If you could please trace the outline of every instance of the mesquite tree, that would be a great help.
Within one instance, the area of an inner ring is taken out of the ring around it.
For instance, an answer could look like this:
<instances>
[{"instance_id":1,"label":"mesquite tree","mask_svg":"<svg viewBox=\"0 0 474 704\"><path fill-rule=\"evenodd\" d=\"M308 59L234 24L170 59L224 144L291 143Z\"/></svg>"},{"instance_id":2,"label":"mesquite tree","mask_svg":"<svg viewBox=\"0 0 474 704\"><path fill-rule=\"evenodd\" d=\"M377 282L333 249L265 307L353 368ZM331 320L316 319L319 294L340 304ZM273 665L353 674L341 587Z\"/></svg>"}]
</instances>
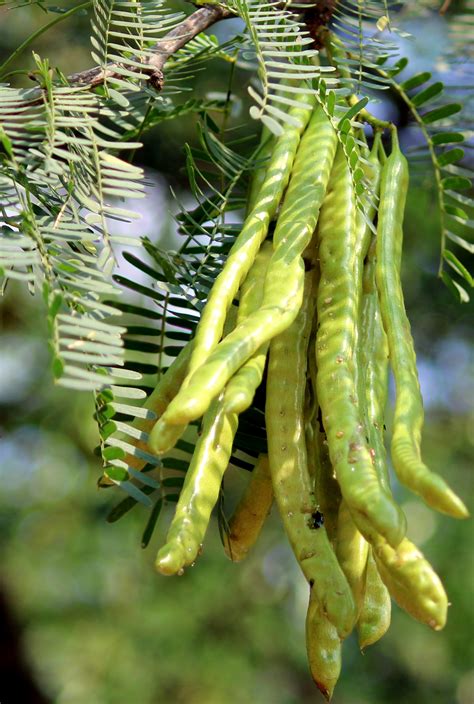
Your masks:
<instances>
[{"instance_id":1,"label":"mesquite tree","mask_svg":"<svg viewBox=\"0 0 474 704\"><path fill-rule=\"evenodd\" d=\"M175 514L155 563L161 574L179 575L198 558L214 506L228 557L240 561L256 540L274 499L296 558L309 585L307 647L312 676L324 695L330 698L340 672L342 641L357 627L361 648L377 641L390 625L390 596L413 617L438 630L446 622L447 596L433 568L406 536L406 520L391 491L384 434L389 364L395 378L394 423L389 445L396 477L435 509L459 519L468 515L463 503L442 478L423 463L420 447L423 413L413 344L400 281L404 207L409 181L430 166L441 222L439 277L462 304L468 297L473 212L469 160L461 146L469 132L468 113L429 72L411 74L397 42L399 17L418 10L389 1L321 0L313 2L230 0L175 12L165 1L90 0L62 13L44 6L53 18L3 62L0 108L1 269L5 284L15 278L42 295L49 328L53 374L59 385L94 393L103 471L98 486L114 486L127 494L109 513L113 522L140 503L148 511L142 544L148 544L163 505L176 502ZM187 173L194 202L176 215L181 247L173 252L140 235L132 200L145 195L142 169L138 166L141 135L185 114L196 115L200 147L185 147ZM30 88L17 87L9 64L45 30L85 9L90 14L92 67L67 76L47 58L35 54ZM367 106L385 91L403 103L422 140L405 156L400 149L396 126L371 114ZM187 94L194 72L227 61L233 69L226 97ZM447 1L439 10L450 15L445 29L452 34L448 62L469 52L465 43L474 20L473 5L452 8ZM253 471L246 492L230 520L222 510L223 474L229 465ZM233 112L236 70L248 72L249 114ZM205 30L233 18L241 20L223 43ZM239 139L238 121L254 124L255 140ZM124 257L136 276L116 272L117 256ZM116 227L117 220L130 223L126 233Z\"/></svg>"}]
</instances>

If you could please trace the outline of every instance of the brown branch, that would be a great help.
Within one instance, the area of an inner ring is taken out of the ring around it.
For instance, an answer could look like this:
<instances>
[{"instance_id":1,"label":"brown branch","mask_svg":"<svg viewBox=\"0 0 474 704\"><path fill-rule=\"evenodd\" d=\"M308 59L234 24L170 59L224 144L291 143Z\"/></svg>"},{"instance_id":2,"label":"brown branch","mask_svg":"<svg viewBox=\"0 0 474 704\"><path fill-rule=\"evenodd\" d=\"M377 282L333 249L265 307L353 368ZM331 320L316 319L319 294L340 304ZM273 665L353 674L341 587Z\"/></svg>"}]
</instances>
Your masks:
<instances>
[{"instance_id":1,"label":"brown branch","mask_svg":"<svg viewBox=\"0 0 474 704\"><path fill-rule=\"evenodd\" d=\"M136 70L141 73L147 74L150 84L157 90L161 90L164 82L163 68L168 58L199 34L220 20L235 16L231 11L218 5L204 5L185 19L150 49L152 55L145 64ZM120 76L117 63L110 63L106 69L96 67L70 75L68 79L71 84L88 86L92 88L103 84L106 79ZM313 4L315 0L299 0L298 5ZM325 15L320 24L327 23L332 13ZM333 5L336 0L329 0L328 5Z\"/></svg>"},{"instance_id":2,"label":"brown branch","mask_svg":"<svg viewBox=\"0 0 474 704\"><path fill-rule=\"evenodd\" d=\"M147 62L137 70L148 75L150 84L157 90L161 90L163 83L163 68L168 58L200 33L218 21L233 16L230 11L217 5L204 5L190 15L151 48L152 55ZM103 84L106 79L120 76L117 63L107 65L106 69L97 67L73 74L68 77L69 83L77 85L86 85L92 88Z\"/></svg>"},{"instance_id":3,"label":"brown branch","mask_svg":"<svg viewBox=\"0 0 474 704\"><path fill-rule=\"evenodd\" d=\"M444 1L439 11L440 16L441 15L444 15L448 10L451 4L452 0L444 0Z\"/></svg>"}]
</instances>

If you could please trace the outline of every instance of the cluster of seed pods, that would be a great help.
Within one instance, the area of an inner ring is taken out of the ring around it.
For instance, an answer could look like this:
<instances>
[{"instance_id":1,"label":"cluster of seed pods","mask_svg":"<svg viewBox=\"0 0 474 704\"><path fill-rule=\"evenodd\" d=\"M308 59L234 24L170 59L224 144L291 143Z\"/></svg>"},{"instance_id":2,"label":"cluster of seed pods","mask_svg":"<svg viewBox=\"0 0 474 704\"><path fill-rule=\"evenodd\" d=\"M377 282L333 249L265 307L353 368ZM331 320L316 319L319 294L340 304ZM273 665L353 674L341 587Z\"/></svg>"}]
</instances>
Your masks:
<instances>
[{"instance_id":1,"label":"cluster of seed pods","mask_svg":"<svg viewBox=\"0 0 474 704\"><path fill-rule=\"evenodd\" d=\"M423 412L414 350L400 282L403 216L408 184L408 168L393 127L390 154L387 158L376 133L371 150L358 139L366 176L366 193L356 198L352 172L342 145L323 107L308 100L306 107L291 108L293 118L280 137L266 140L266 162L255 174L249 200L248 215L207 300L195 335L162 378L147 403L159 417L150 429L147 449L160 456L171 450L190 422L202 418L200 432L166 541L157 554L156 568L165 575L180 574L197 559L231 454L240 414L250 407L266 370L266 423L268 454L259 456L245 493L230 520L224 548L231 559L240 561L254 543L275 499L291 547L308 583L309 599L306 626L307 649L311 674L321 692L330 699L340 673L342 640L356 627L362 649L380 639L390 624L391 597L415 618L437 630L445 625L448 601L443 586L428 561L406 537L406 518L391 493L384 436L388 372L391 365L396 387L391 457L397 478L433 508L460 519L468 514L463 504L440 476L431 472L421 459L420 446ZM268 225L276 220L272 236Z\"/></svg>"}]
</instances>

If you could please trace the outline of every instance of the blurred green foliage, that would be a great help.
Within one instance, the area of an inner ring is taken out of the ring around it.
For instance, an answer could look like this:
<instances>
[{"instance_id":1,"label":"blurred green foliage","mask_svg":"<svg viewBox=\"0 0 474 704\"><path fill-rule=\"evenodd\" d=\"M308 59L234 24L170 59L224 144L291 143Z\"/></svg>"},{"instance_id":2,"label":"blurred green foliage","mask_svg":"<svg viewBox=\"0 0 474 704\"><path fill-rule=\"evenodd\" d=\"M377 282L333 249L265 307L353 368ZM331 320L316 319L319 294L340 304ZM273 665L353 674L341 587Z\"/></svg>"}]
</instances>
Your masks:
<instances>
[{"instance_id":1,"label":"blurred green foliage","mask_svg":"<svg viewBox=\"0 0 474 704\"><path fill-rule=\"evenodd\" d=\"M307 671L304 636L307 593L274 509L257 547L245 562L235 566L225 558L215 523L211 526L202 558L182 578L166 578L154 574L152 562L170 516L162 514L158 530L146 552L139 549L147 510L139 508L112 526L104 520L117 497L112 490L95 491L100 469L92 450L97 442L91 398L53 387L46 347L46 329L39 311L41 303L16 286L9 288L1 310L0 371L0 422L4 437L0 451L2 564L4 585L13 609L22 625L25 649L39 685L55 704L247 704L306 704L320 700ZM393 623L386 637L362 656L353 637L345 644L343 673L334 698L336 704L473 704L474 692L472 600L473 590L472 530L470 524L436 515L398 486L396 492L409 517L409 535L419 544L444 581L452 604L446 630L435 634L394 607ZM466 501L472 501L473 422L472 385L474 364L471 332L474 319L473 304L462 307L451 301L445 288L436 280L438 237L432 195L426 186L411 190L407 219L404 276L407 304L419 353L423 388L428 401L424 448L427 459ZM33 49L50 56L66 73L89 66L87 17L80 15L42 36ZM176 179L184 164L183 143L196 139L192 121L176 120L147 137L146 164ZM0 8L4 37L2 59L43 20L40 7L23 7L13 12ZM201 97L208 90L225 90L228 66L213 65L213 71L197 77L195 89ZM247 477L234 470L225 480L227 511L234 505Z\"/></svg>"}]
</instances>

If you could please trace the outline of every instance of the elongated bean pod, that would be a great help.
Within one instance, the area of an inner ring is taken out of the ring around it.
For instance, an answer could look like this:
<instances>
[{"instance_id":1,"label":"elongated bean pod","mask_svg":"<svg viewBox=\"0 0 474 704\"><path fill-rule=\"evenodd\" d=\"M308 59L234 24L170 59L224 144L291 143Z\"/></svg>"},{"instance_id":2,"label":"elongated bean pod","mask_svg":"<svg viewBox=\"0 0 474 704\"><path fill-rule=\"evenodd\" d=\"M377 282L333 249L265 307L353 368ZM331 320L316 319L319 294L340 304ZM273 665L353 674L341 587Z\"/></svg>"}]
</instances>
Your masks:
<instances>
[{"instance_id":1,"label":"elongated bean pod","mask_svg":"<svg viewBox=\"0 0 474 704\"><path fill-rule=\"evenodd\" d=\"M370 245L364 270L361 327L360 365L362 384L366 398L367 412L367 433L375 468L383 488L390 494L389 475L383 434L384 430L384 413L388 391L388 362L389 354L387 338L383 327L380 307L375 278L376 264L375 256L376 248L375 237Z\"/></svg>"},{"instance_id":2,"label":"elongated bean pod","mask_svg":"<svg viewBox=\"0 0 474 704\"><path fill-rule=\"evenodd\" d=\"M312 589L306 619L306 644L309 666L312 677L317 687L328 701L330 700L341 671L341 640L335 627L325 614Z\"/></svg>"},{"instance_id":3,"label":"elongated bean pod","mask_svg":"<svg viewBox=\"0 0 474 704\"><path fill-rule=\"evenodd\" d=\"M366 428L374 466L383 489L390 494L390 485L383 434L384 424L384 411L387 397L388 381L388 345L383 327L375 279L375 237L369 247L363 274L363 289L359 349L360 395L365 394L366 402ZM391 601L389 593L380 576L370 547L367 561L363 602L357 626L359 638L359 644L362 649L374 643L384 635L390 625L391 611Z\"/></svg>"},{"instance_id":4,"label":"elongated bean pod","mask_svg":"<svg viewBox=\"0 0 474 704\"><path fill-rule=\"evenodd\" d=\"M435 630L441 630L446 623L448 602L445 591L439 578L429 563L415 545L405 538L396 550L382 540L374 549L374 555L380 575L388 590L399 606L417 620L428 625Z\"/></svg>"},{"instance_id":5,"label":"elongated bean pod","mask_svg":"<svg viewBox=\"0 0 474 704\"><path fill-rule=\"evenodd\" d=\"M288 124L282 136L276 140L271 158L266 170L265 178L261 186L258 199L245 221L242 230L233 245L222 271L217 278L211 291L196 331L195 346L189 367L189 379L193 373L206 359L221 337L227 311L241 283L249 270L260 247L267 234L268 226L275 213L287 185L302 133L310 119L314 100L308 96L300 96L299 101L308 103L308 108L291 108L290 115L299 121L299 126Z\"/></svg>"},{"instance_id":6,"label":"elongated bean pod","mask_svg":"<svg viewBox=\"0 0 474 704\"><path fill-rule=\"evenodd\" d=\"M148 446L155 454L160 455L173 448L176 443L186 429L187 424L181 425L171 425L165 422L161 422L161 413L159 417L154 423L148 437ZM224 329L225 334L235 327L238 312L235 306L231 306L228 311ZM185 380L186 376L181 376L180 381L181 386L173 393L173 398L181 387ZM188 356L186 370L188 369L190 355ZM194 339L190 342L194 347Z\"/></svg>"},{"instance_id":7,"label":"elongated bean pod","mask_svg":"<svg viewBox=\"0 0 474 704\"><path fill-rule=\"evenodd\" d=\"M317 416L319 409L315 388L313 384L313 372L315 380L315 372L311 368L311 364L315 365L314 359L312 359L311 350L314 344L314 317L308 345L307 362L307 377L303 410L304 416L305 440L307 452L307 463L308 471L311 483L315 486L316 479L320 471L320 465L321 461L317 439L317 432L319 432L319 427L317 423ZM313 283L316 291L318 282L317 269L315 265L314 270ZM318 498L315 492L315 498L317 503Z\"/></svg>"},{"instance_id":8,"label":"elongated bean pod","mask_svg":"<svg viewBox=\"0 0 474 704\"><path fill-rule=\"evenodd\" d=\"M316 360L314 352L316 318L315 316L308 352L308 375L305 405L305 432L308 468L310 479L314 489L315 499L319 514L318 520L323 523L330 542L335 549L338 515L341 498L339 485L335 477L329 458L326 437L324 430L321 426L319 416L319 408L316 391Z\"/></svg>"},{"instance_id":9,"label":"elongated bean pod","mask_svg":"<svg viewBox=\"0 0 474 704\"><path fill-rule=\"evenodd\" d=\"M381 167L378 157L378 152L380 141L380 134L376 134L372 148L369 154L365 170L366 181L371 191L371 194L363 193L363 208L358 208L356 215L356 222L354 274L358 290L362 292L360 304L358 324L356 331L357 339L355 372L357 381L359 404L366 432L369 436L369 424L367 403L366 370L365 361L368 356L366 351L368 343L372 348L373 343L367 334L367 328L371 323L370 314L367 310L369 302L364 294L363 279L365 271L364 261L367 255L372 238L371 230L369 223L374 219L378 197L381 172ZM375 299L377 295L374 289Z\"/></svg>"},{"instance_id":10,"label":"elongated bean pod","mask_svg":"<svg viewBox=\"0 0 474 704\"><path fill-rule=\"evenodd\" d=\"M264 343L247 362L242 365L230 380L225 390L224 401L226 411L240 413L246 410L251 404L256 390L262 380L268 349L268 343ZM260 307L263 297L263 283L272 251L272 246L270 242L264 242L241 288L237 320L237 325Z\"/></svg>"},{"instance_id":11,"label":"elongated bean pod","mask_svg":"<svg viewBox=\"0 0 474 704\"><path fill-rule=\"evenodd\" d=\"M321 108L316 108L298 150L293 171L274 234L275 251L269 264L265 281L263 302L260 309L241 323L221 342L203 365L194 373L187 386L177 395L160 422L179 425L201 416L209 405L210 400L218 394L237 370L263 344L287 328L295 319L302 302L304 279L304 266L302 254L311 240L326 189L337 141L334 129Z\"/></svg>"},{"instance_id":12,"label":"elongated bean pod","mask_svg":"<svg viewBox=\"0 0 474 704\"><path fill-rule=\"evenodd\" d=\"M212 511L217 501L224 472L228 465L238 421L237 415L224 412L222 399L216 399L204 417L201 433L198 439L190 465L187 471L174 516L167 535L166 544L159 550L156 561L156 567L162 574L169 575L178 574L187 566L193 563L197 557L206 532Z\"/></svg>"},{"instance_id":13,"label":"elongated bean pod","mask_svg":"<svg viewBox=\"0 0 474 704\"><path fill-rule=\"evenodd\" d=\"M351 588L354 600L358 613L360 612L362 606L364 594L366 568L368 552L368 544L359 531L356 526L346 502L342 501L340 505L338 517L336 540L336 554L340 565Z\"/></svg>"},{"instance_id":14,"label":"elongated bean pod","mask_svg":"<svg viewBox=\"0 0 474 704\"><path fill-rule=\"evenodd\" d=\"M306 439L308 455L308 465L313 468L312 480L314 484L315 496L317 504L324 520L324 525L329 539L335 548L336 544L337 525L340 502L342 498L339 485L335 477L329 456L326 434L320 420L319 414L320 410L317 398L316 383L317 371L316 367L315 340L317 316L313 322L313 330L308 351L308 363L309 377L314 403L316 407L311 419L312 426L311 431L306 433Z\"/></svg>"},{"instance_id":15,"label":"elongated bean pod","mask_svg":"<svg viewBox=\"0 0 474 704\"><path fill-rule=\"evenodd\" d=\"M358 612L361 610L364 594L368 549L369 545L356 526L346 502L342 500L338 512L336 542L336 552L338 559L351 587ZM380 168L377 155L379 136L377 136L366 164L366 180L371 190L370 194L364 193L363 209L357 209L355 223L354 252L354 277L358 292L362 291L362 277L364 266L364 261L369 245L371 237L371 232L368 222L372 220L376 210L376 199L378 195L378 186L380 178ZM364 424L368 424L367 419L366 395L364 367L359 360L367 340L363 340L363 326L359 324L356 328L356 357L357 361L354 367L360 412L360 416Z\"/></svg>"},{"instance_id":16,"label":"elongated bean pod","mask_svg":"<svg viewBox=\"0 0 474 704\"><path fill-rule=\"evenodd\" d=\"M304 401L306 382L307 348L314 308L312 285L312 275L310 271L306 275L304 304L294 323L271 342L267 382L266 420L269 460L274 494L288 538L301 568L323 610L341 637L346 637L353 627L356 618L355 607L349 585L338 563L324 527L315 521L317 508L312 483L308 472L304 423Z\"/></svg>"},{"instance_id":17,"label":"elongated bean pod","mask_svg":"<svg viewBox=\"0 0 474 704\"><path fill-rule=\"evenodd\" d=\"M396 386L396 400L391 452L394 467L401 482L417 493L431 506L454 517L463 518L468 515L466 507L440 476L432 473L422 461L420 447L423 418L423 406L416 366L416 358L408 320L405 309L400 279L400 267L403 233L402 229L403 215L408 185L408 164L399 148L395 129L392 133L392 151L383 168L377 234L377 284L380 296L382 316L388 339L390 358Z\"/></svg>"},{"instance_id":18,"label":"elongated bean pod","mask_svg":"<svg viewBox=\"0 0 474 704\"><path fill-rule=\"evenodd\" d=\"M360 295L354 276L354 258L355 208L351 175L341 148L336 155L327 196L322 207L318 226L321 275L317 299L319 327L316 340L317 376L317 392L328 442L330 458L344 497L352 513L357 526L368 540L379 532L394 546L399 544L405 533L405 519L399 508L383 490L372 463L364 432L363 420L358 401L357 377L355 372L357 335L356 328L359 313ZM366 531L370 528L370 537Z\"/></svg>"},{"instance_id":19,"label":"elongated bean pod","mask_svg":"<svg viewBox=\"0 0 474 704\"><path fill-rule=\"evenodd\" d=\"M256 541L269 512L273 501L273 492L268 459L268 455L260 455L254 468L246 489L229 522L229 531L224 537L224 547L227 555L233 562L238 562L244 559Z\"/></svg>"},{"instance_id":20,"label":"elongated bean pod","mask_svg":"<svg viewBox=\"0 0 474 704\"><path fill-rule=\"evenodd\" d=\"M365 580L365 588L362 607L357 625L359 645L362 650L378 641L387 631L389 627L391 618L391 602L390 595L386 587L381 578L370 546L367 561Z\"/></svg>"},{"instance_id":21,"label":"elongated bean pod","mask_svg":"<svg viewBox=\"0 0 474 704\"><path fill-rule=\"evenodd\" d=\"M315 491L319 508L324 517L324 524L331 543L335 546L337 538L337 524L339 508L342 497L339 484L336 479L333 467L330 459L327 439L326 434L318 423L316 430L316 441L318 445L320 462L319 467L319 471L316 477L315 486Z\"/></svg>"}]
</instances>

